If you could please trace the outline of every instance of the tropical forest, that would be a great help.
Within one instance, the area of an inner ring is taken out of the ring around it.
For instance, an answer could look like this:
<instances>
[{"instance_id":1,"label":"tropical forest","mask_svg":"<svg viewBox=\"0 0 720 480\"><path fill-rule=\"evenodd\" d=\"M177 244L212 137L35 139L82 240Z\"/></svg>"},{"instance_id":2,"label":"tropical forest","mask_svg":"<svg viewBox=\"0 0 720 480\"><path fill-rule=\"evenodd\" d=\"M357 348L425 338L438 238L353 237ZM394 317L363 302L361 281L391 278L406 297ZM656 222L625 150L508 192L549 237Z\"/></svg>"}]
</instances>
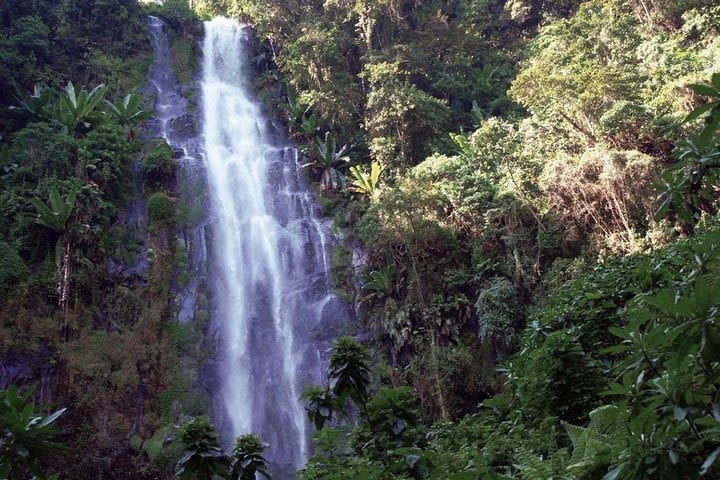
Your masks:
<instances>
[{"instance_id":1,"label":"tropical forest","mask_svg":"<svg viewBox=\"0 0 720 480\"><path fill-rule=\"evenodd\" d=\"M0 0L0 480L665 480L720 480L720 0Z\"/></svg>"}]
</instances>

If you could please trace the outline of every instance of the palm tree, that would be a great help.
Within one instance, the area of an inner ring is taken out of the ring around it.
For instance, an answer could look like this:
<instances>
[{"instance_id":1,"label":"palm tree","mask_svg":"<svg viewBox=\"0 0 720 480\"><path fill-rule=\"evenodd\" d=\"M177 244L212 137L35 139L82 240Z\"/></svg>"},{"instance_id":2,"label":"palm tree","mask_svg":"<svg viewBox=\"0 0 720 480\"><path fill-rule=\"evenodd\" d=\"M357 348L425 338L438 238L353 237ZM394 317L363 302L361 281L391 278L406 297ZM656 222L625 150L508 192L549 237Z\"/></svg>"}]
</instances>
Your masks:
<instances>
[{"instance_id":1,"label":"palm tree","mask_svg":"<svg viewBox=\"0 0 720 480\"><path fill-rule=\"evenodd\" d=\"M39 459L58 453L63 450L63 446L53 441L56 431L54 423L65 411L64 407L47 416L40 415L34 411L33 404L30 399L34 389L28 389L24 394L20 394L17 386L11 385L5 390L0 392L0 429L1 433L0 442L0 478L14 480L24 480L29 473L36 477L44 478L43 474L38 463Z\"/></svg>"},{"instance_id":2,"label":"palm tree","mask_svg":"<svg viewBox=\"0 0 720 480\"><path fill-rule=\"evenodd\" d=\"M141 96L134 93L128 93L122 101L112 102L105 100L107 106L107 110L117 121L121 125L126 129L129 143L135 140L135 132L132 125L146 118L151 113L143 109L141 104L142 100Z\"/></svg>"},{"instance_id":3,"label":"palm tree","mask_svg":"<svg viewBox=\"0 0 720 480\"><path fill-rule=\"evenodd\" d=\"M61 198L57 187L53 186L50 190L49 197L49 206L38 198L29 199L37 211L36 223L44 226L59 234L55 247L55 260L56 266L59 270L57 290L59 297L59 305L65 309L68 303L69 295L70 271L71 244L67 239L67 223L71 216L76 202L77 190L71 190L65 198Z\"/></svg>"},{"instance_id":4,"label":"palm tree","mask_svg":"<svg viewBox=\"0 0 720 480\"><path fill-rule=\"evenodd\" d=\"M320 188L327 191L334 189L343 189L345 185L345 176L337 169L340 165L349 161L349 157L344 154L350 149L346 144L338 152L335 136L328 132L323 141L316 137L314 142L309 146L302 150L313 159L312 161L304 165L304 167L311 167L315 170L320 172Z\"/></svg>"},{"instance_id":5,"label":"palm tree","mask_svg":"<svg viewBox=\"0 0 720 480\"><path fill-rule=\"evenodd\" d=\"M266 479L271 480L270 474L266 471L267 462L262 455L263 451L267 448L267 444L262 443L256 435L251 433L238 437L233 449L232 460L232 465L228 480L256 480L256 474L263 475Z\"/></svg>"},{"instance_id":6,"label":"palm tree","mask_svg":"<svg viewBox=\"0 0 720 480\"><path fill-rule=\"evenodd\" d=\"M70 81L56 102L53 120L61 126L63 133L70 135L74 135L80 127L89 128L90 124L90 117L96 108L106 95L108 88L102 84L95 87L92 91L88 92L82 87L75 87Z\"/></svg>"},{"instance_id":7,"label":"palm tree","mask_svg":"<svg viewBox=\"0 0 720 480\"><path fill-rule=\"evenodd\" d=\"M381 169L378 162L373 162L372 161L370 175L360 170L358 166L352 166L349 170L354 179L350 187L352 191L366 195L370 197L375 197L378 191L378 182Z\"/></svg>"},{"instance_id":8,"label":"palm tree","mask_svg":"<svg viewBox=\"0 0 720 480\"><path fill-rule=\"evenodd\" d=\"M175 475L181 480L216 480L226 478L230 467L230 460L226 454L219 445L216 431L205 415L194 419L179 432L179 439L185 448L177 465Z\"/></svg>"},{"instance_id":9,"label":"palm tree","mask_svg":"<svg viewBox=\"0 0 720 480\"><path fill-rule=\"evenodd\" d=\"M334 394L339 397L350 397L363 411L366 417L368 416L366 407L370 378L370 356L366 347L356 342L352 337L345 336L337 339L330 355L328 373L331 388Z\"/></svg>"}]
</instances>

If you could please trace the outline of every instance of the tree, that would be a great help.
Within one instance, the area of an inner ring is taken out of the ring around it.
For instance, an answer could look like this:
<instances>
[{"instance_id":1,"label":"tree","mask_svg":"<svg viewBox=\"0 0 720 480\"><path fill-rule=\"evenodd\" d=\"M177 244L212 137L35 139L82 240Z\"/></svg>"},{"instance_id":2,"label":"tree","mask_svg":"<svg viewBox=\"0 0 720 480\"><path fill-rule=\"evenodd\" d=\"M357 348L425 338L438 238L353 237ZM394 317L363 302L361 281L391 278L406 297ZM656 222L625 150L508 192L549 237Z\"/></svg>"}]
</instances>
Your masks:
<instances>
[{"instance_id":1,"label":"tree","mask_svg":"<svg viewBox=\"0 0 720 480\"><path fill-rule=\"evenodd\" d=\"M633 49L640 43L636 18L617 1L594 0L584 2L573 17L555 22L542 28L532 47L533 53L513 82L510 91L511 97L540 118L555 122L560 119L586 144L597 144L600 117L617 101L631 100L640 93L633 86L641 84L635 64Z\"/></svg>"},{"instance_id":2,"label":"tree","mask_svg":"<svg viewBox=\"0 0 720 480\"><path fill-rule=\"evenodd\" d=\"M336 400L328 388L323 388L316 385L308 388L302 393L301 400L306 401L305 409L309 419L315 426L318 431L323 429L325 423L331 420L336 405Z\"/></svg>"},{"instance_id":3,"label":"tree","mask_svg":"<svg viewBox=\"0 0 720 480\"><path fill-rule=\"evenodd\" d=\"M496 277L488 281L484 289L480 291L475 306L475 310L477 317L479 339L494 351L497 359L511 351L515 345L515 337L522 320L522 313L517 297L517 293L511 282L507 278Z\"/></svg>"},{"instance_id":4,"label":"tree","mask_svg":"<svg viewBox=\"0 0 720 480\"><path fill-rule=\"evenodd\" d=\"M177 465L175 475L181 480L217 480L226 477L231 464L229 458L219 445L215 428L209 423L209 419L205 415L194 419L181 430L178 437L184 448Z\"/></svg>"},{"instance_id":5,"label":"tree","mask_svg":"<svg viewBox=\"0 0 720 480\"><path fill-rule=\"evenodd\" d=\"M313 159L304 165L320 172L320 188L325 191L336 190L342 190L345 186L345 175L339 170L339 166L349 161L349 157L344 154L350 149L347 144L338 150L335 136L329 132L327 132L323 141L316 137L314 142L303 150Z\"/></svg>"},{"instance_id":6,"label":"tree","mask_svg":"<svg viewBox=\"0 0 720 480\"><path fill-rule=\"evenodd\" d=\"M118 123L126 129L128 141L131 142L135 140L135 132L133 128L134 124L146 118L151 113L141 108L142 97L134 93L128 93L122 101L111 102L105 99L107 106L107 111L115 118Z\"/></svg>"},{"instance_id":7,"label":"tree","mask_svg":"<svg viewBox=\"0 0 720 480\"><path fill-rule=\"evenodd\" d=\"M36 412L30 399L34 389L27 389L24 394L20 394L17 386L11 385L6 390L0 391L0 431L3 435L0 439L0 478L15 480L26 480L28 472L37 477L43 478L43 473L38 463L39 459L51 454L57 454L63 450L63 446L53 441L56 434L55 421L65 412L65 408L58 410L47 416L40 415Z\"/></svg>"},{"instance_id":8,"label":"tree","mask_svg":"<svg viewBox=\"0 0 720 480\"><path fill-rule=\"evenodd\" d=\"M373 137L369 146L374 159L378 161L384 166L407 166L418 162L423 152L422 148L432 136L442 130L448 116L448 108L443 101L428 94L408 80L409 73L400 67L400 62L379 62L366 65L362 77L367 80L370 86L365 114L364 128Z\"/></svg>"},{"instance_id":9,"label":"tree","mask_svg":"<svg viewBox=\"0 0 720 480\"><path fill-rule=\"evenodd\" d=\"M69 299L71 244L67 238L67 223L71 216L76 202L77 190L71 190L63 200L56 186L50 188L49 201L49 206L38 198L34 198L30 200L37 212L36 223L44 226L59 234L55 247L55 260L56 266L59 270L57 289L60 307L66 308Z\"/></svg>"},{"instance_id":10,"label":"tree","mask_svg":"<svg viewBox=\"0 0 720 480\"><path fill-rule=\"evenodd\" d=\"M4 20L0 37L0 89L7 91L12 87L12 83L17 82L25 84L30 80L37 77L38 71L48 60L48 53L50 28L37 16L29 15L18 18L12 14L8 15L7 10L11 8L8 3L2 5ZM9 29L7 23L9 19Z\"/></svg>"},{"instance_id":11,"label":"tree","mask_svg":"<svg viewBox=\"0 0 720 480\"><path fill-rule=\"evenodd\" d=\"M351 337L346 336L338 338L330 356L328 374L332 392L337 396L343 398L350 398L362 409L367 417L367 411L366 406L370 380L370 356L366 347L358 343Z\"/></svg>"},{"instance_id":12,"label":"tree","mask_svg":"<svg viewBox=\"0 0 720 480\"><path fill-rule=\"evenodd\" d=\"M267 462L262 455L263 451L267 448L267 444L263 444L255 434L250 433L241 436L237 438L233 451L231 459L232 465L228 480L255 480L257 474L263 475L266 479L271 480L271 475L266 471Z\"/></svg>"}]
</instances>

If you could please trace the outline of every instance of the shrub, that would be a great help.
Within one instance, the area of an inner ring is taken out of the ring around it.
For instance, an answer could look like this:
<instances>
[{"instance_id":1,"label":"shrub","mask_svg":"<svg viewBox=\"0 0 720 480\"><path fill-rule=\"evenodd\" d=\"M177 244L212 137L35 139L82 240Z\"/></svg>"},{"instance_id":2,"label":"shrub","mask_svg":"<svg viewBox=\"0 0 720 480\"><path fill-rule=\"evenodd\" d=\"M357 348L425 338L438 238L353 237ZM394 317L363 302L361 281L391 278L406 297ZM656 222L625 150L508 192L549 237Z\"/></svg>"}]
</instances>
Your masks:
<instances>
[{"instance_id":1,"label":"shrub","mask_svg":"<svg viewBox=\"0 0 720 480\"><path fill-rule=\"evenodd\" d=\"M481 291L475 304L475 309L478 320L478 335L481 341L494 347L498 353L505 353L511 351L515 343L516 331L522 321L522 312L517 294L511 282L507 278L496 277Z\"/></svg>"},{"instance_id":2,"label":"shrub","mask_svg":"<svg viewBox=\"0 0 720 480\"><path fill-rule=\"evenodd\" d=\"M487 347L479 345L478 342L459 343L440 346L424 345L416 352L408 366L404 370L404 377L412 385L421 401L425 415L438 419L442 413L439 394L453 417L474 411L480 401L495 389L495 374L493 361Z\"/></svg>"},{"instance_id":3,"label":"shrub","mask_svg":"<svg viewBox=\"0 0 720 480\"><path fill-rule=\"evenodd\" d=\"M91 131L81 142L78 154L85 174L101 188L109 200L118 203L127 197L131 189L130 180L132 176L131 167L133 159L132 150L126 139L126 135L122 128L115 124L104 124Z\"/></svg>"},{"instance_id":4,"label":"shrub","mask_svg":"<svg viewBox=\"0 0 720 480\"><path fill-rule=\"evenodd\" d=\"M369 418L376 442L384 447L401 447L417 442L412 430L420 420L420 411L415 393L410 387L388 388L383 386L368 403L367 407Z\"/></svg>"},{"instance_id":5,"label":"shrub","mask_svg":"<svg viewBox=\"0 0 720 480\"><path fill-rule=\"evenodd\" d=\"M133 326L141 316L142 310L142 305L137 292L119 284L107 295L103 299L100 304L100 312L106 318L107 326L110 328L117 329L123 327L127 328Z\"/></svg>"},{"instance_id":6,"label":"shrub","mask_svg":"<svg viewBox=\"0 0 720 480\"><path fill-rule=\"evenodd\" d=\"M0 299L3 298L11 287L26 278L28 274L28 270L23 260L17 253L13 247L4 241L0 241Z\"/></svg>"},{"instance_id":7,"label":"shrub","mask_svg":"<svg viewBox=\"0 0 720 480\"><path fill-rule=\"evenodd\" d=\"M163 192L156 192L148 198L147 206L149 218L152 223L172 222L174 215L174 205L172 199Z\"/></svg>"},{"instance_id":8,"label":"shrub","mask_svg":"<svg viewBox=\"0 0 720 480\"><path fill-rule=\"evenodd\" d=\"M73 152L77 147L77 140L57 132L49 123L31 123L21 130L14 134L10 156L14 162L21 166L30 168L37 173L65 177L73 174Z\"/></svg>"},{"instance_id":9,"label":"shrub","mask_svg":"<svg viewBox=\"0 0 720 480\"><path fill-rule=\"evenodd\" d=\"M635 151L622 151L608 150L598 147L584 153L577 163L561 158L547 165L541 181L547 195L549 210L557 215L559 223L566 231L566 243L576 243L588 237L599 249L614 252L629 252L637 249L637 237L646 232L654 210L652 182L656 175L656 167L653 158Z\"/></svg>"},{"instance_id":10,"label":"shrub","mask_svg":"<svg viewBox=\"0 0 720 480\"><path fill-rule=\"evenodd\" d=\"M618 101L603 114L599 121L602 132L619 148L641 148L643 143L654 137L651 127L653 118L652 114L644 105L640 105L629 101Z\"/></svg>"},{"instance_id":11,"label":"shrub","mask_svg":"<svg viewBox=\"0 0 720 480\"><path fill-rule=\"evenodd\" d=\"M167 186L174 180L177 163L174 158L174 153L172 149L164 139L156 139L151 141L145 151L141 165L141 169L147 184L153 187Z\"/></svg>"},{"instance_id":12,"label":"shrub","mask_svg":"<svg viewBox=\"0 0 720 480\"><path fill-rule=\"evenodd\" d=\"M601 382L601 373L596 363L583 349L579 342L571 335L563 330L549 335L540 347L517 356L511 366L513 381L522 411L534 422L549 416L554 416L572 423L577 423L585 420L588 411L597 405L597 396Z\"/></svg>"}]
</instances>

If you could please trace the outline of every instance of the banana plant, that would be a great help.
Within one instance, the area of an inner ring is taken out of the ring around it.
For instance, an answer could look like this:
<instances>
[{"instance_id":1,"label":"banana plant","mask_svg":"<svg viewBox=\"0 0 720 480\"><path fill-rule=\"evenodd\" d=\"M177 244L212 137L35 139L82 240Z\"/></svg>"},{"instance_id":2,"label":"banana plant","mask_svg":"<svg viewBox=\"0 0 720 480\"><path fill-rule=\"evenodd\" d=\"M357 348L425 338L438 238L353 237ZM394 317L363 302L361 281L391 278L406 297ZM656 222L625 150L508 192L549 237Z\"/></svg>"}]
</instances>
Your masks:
<instances>
[{"instance_id":1,"label":"banana plant","mask_svg":"<svg viewBox=\"0 0 720 480\"><path fill-rule=\"evenodd\" d=\"M475 157L475 153L467 135L463 133L456 134L450 131L446 143L451 150L465 160L470 160Z\"/></svg>"},{"instance_id":2,"label":"banana plant","mask_svg":"<svg viewBox=\"0 0 720 480\"><path fill-rule=\"evenodd\" d=\"M320 174L320 188L325 191L336 190L341 190L345 188L345 176L338 168L343 164L349 162L349 157L344 154L349 150L349 146L345 145L338 150L335 136L328 132L325 137L324 141L317 137L312 144L304 148L303 152L313 160L302 166L312 168Z\"/></svg>"},{"instance_id":3,"label":"banana plant","mask_svg":"<svg viewBox=\"0 0 720 480\"><path fill-rule=\"evenodd\" d=\"M299 101L295 92L292 88L288 86L287 93L287 103L283 102L279 103L279 107L286 112L289 125L293 128L299 126L302 122L302 118L308 114L310 110L310 106L305 105Z\"/></svg>"},{"instance_id":4,"label":"banana plant","mask_svg":"<svg viewBox=\"0 0 720 480\"><path fill-rule=\"evenodd\" d=\"M89 92L82 87L77 87L70 81L59 97L55 109L53 120L61 126L63 133L74 136L81 127L85 129L89 128L91 124L90 121L91 116L97 107L102 102L109 88L102 84L97 86Z\"/></svg>"},{"instance_id":5,"label":"banana plant","mask_svg":"<svg viewBox=\"0 0 720 480\"><path fill-rule=\"evenodd\" d=\"M481 88L486 88L491 86L495 76L498 71L498 67L496 67L488 63L484 65L482 69L476 70L476 84Z\"/></svg>"},{"instance_id":6,"label":"banana plant","mask_svg":"<svg viewBox=\"0 0 720 480\"><path fill-rule=\"evenodd\" d=\"M28 95L24 93L19 85L15 84L16 93L13 95L18 104L11 106L8 109L17 111L23 114L32 121L37 121L46 117L50 107L55 97L55 91L49 88L35 84L32 94Z\"/></svg>"},{"instance_id":7,"label":"banana plant","mask_svg":"<svg viewBox=\"0 0 720 480\"><path fill-rule=\"evenodd\" d=\"M37 217L36 222L59 233L63 233L65 230L75 204L77 194L77 190L71 191L63 201L56 186L50 187L49 200L50 204L48 206L38 198L34 198L30 200L37 211Z\"/></svg>"},{"instance_id":8,"label":"banana plant","mask_svg":"<svg viewBox=\"0 0 720 480\"><path fill-rule=\"evenodd\" d=\"M473 100L471 112L470 113L473 121L473 125L476 129L480 127L490 116L489 112L487 112L480 107L477 100Z\"/></svg>"},{"instance_id":9,"label":"banana plant","mask_svg":"<svg viewBox=\"0 0 720 480\"><path fill-rule=\"evenodd\" d=\"M395 268L391 265L386 268L369 272L364 278L365 282L363 286L363 291L369 292L361 298L361 303L368 301L374 298L383 299L387 299L392 295L393 289L393 281L395 274Z\"/></svg>"},{"instance_id":10,"label":"banana plant","mask_svg":"<svg viewBox=\"0 0 720 480\"><path fill-rule=\"evenodd\" d=\"M307 138L311 138L319 133L322 127L322 123L320 117L314 112L309 115L307 113L303 113L300 119L300 132L303 136Z\"/></svg>"},{"instance_id":11,"label":"banana plant","mask_svg":"<svg viewBox=\"0 0 720 480\"><path fill-rule=\"evenodd\" d=\"M364 194L372 198L376 196L378 192L378 183L381 170L380 166L378 162L372 162L370 172L368 175L357 166L352 166L349 170L354 179L350 187L353 192Z\"/></svg>"},{"instance_id":12,"label":"banana plant","mask_svg":"<svg viewBox=\"0 0 720 480\"><path fill-rule=\"evenodd\" d=\"M120 125L124 127L127 133L129 143L135 140L135 132L133 126L137 123L148 117L150 113L142 108L142 97L134 93L129 93L120 101L113 102L105 100L108 112Z\"/></svg>"},{"instance_id":13,"label":"banana plant","mask_svg":"<svg viewBox=\"0 0 720 480\"><path fill-rule=\"evenodd\" d=\"M49 206L36 197L30 200L37 212L36 223L54 231L59 234L55 247L55 262L58 269L58 277L57 290L59 298L59 303L63 308L67 306L69 295L70 273L71 244L67 239L68 222L75 206L78 190L71 190L63 200L57 188L53 186L50 190L49 197Z\"/></svg>"},{"instance_id":14,"label":"banana plant","mask_svg":"<svg viewBox=\"0 0 720 480\"><path fill-rule=\"evenodd\" d=\"M30 474L36 478L45 478L38 463L38 459L62 452L64 448L61 444L55 442L53 438L56 434L55 422L65 411L64 407L47 416L43 416L34 411L33 404L30 399L33 392L32 388L26 390L24 394L20 394L17 386L12 385L0 393L0 464L0 478L14 480L24 480Z\"/></svg>"}]
</instances>

